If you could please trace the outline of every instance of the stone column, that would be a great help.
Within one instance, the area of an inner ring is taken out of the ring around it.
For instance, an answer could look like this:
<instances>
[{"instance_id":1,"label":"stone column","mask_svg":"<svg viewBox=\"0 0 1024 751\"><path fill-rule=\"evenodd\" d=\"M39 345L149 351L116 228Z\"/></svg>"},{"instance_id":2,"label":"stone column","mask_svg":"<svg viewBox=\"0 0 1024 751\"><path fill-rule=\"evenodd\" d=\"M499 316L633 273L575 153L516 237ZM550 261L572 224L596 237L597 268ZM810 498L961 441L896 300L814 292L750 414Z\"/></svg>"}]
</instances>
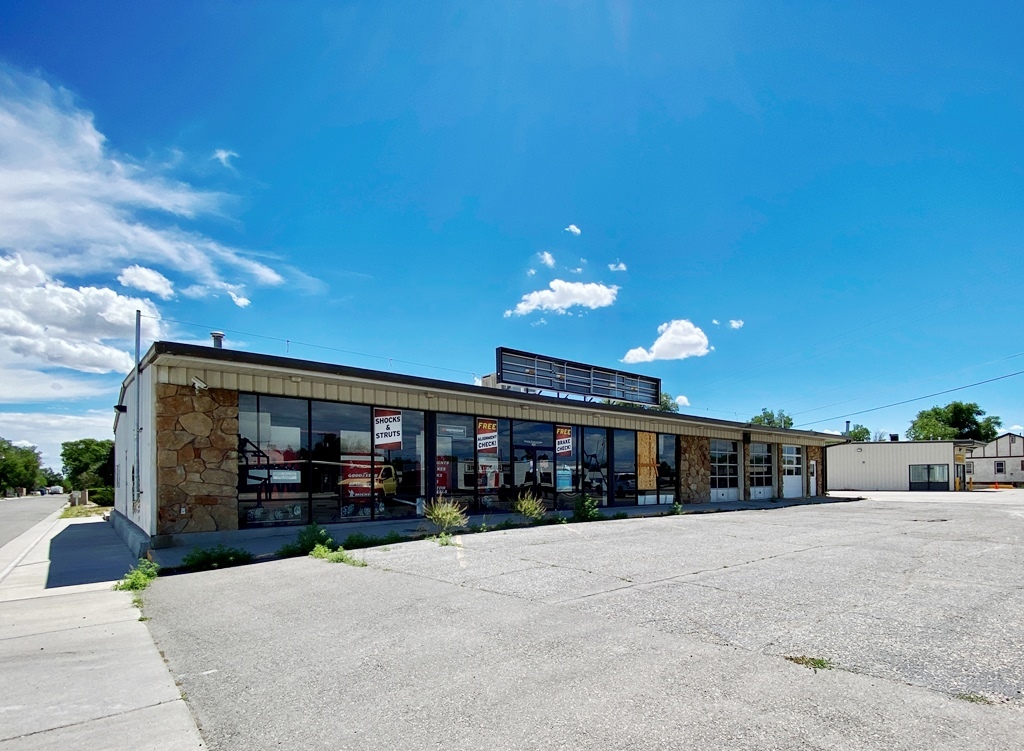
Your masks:
<instances>
[{"instance_id":1,"label":"stone column","mask_svg":"<svg viewBox=\"0 0 1024 751\"><path fill-rule=\"evenodd\" d=\"M677 440L681 450L681 456L678 465L678 471L680 479L680 503L702 503L710 501L710 439L693 436L679 436Z\"/></svg>"},{"instance_id":2,"label":"stone column","mask_svg":"<svg viewBox=\"0 0 1024 751\"><path fill-rule=\"evenodd\" d=\"M741 495L741 499L745 501L749 501L751 497L750 478L749 467L750 463L751 447L749 442L743 442L741 445L741 454L740 452L741 465L739 471L741 475L740 479Z\"/></svg>"},{"instance_id":3,"label":"stone column","mask_svg":"<svg viewBox=\"0 0 1024 751\"><path fill-rule=\"evenodd\" d=\"M775 465L776 493L776 498L783 498L784 496L783 490L784 482L784 476L782 458L782 443L775 443L775 449L776 461Z\"/></svg>"},{"instance_id":4,"label":"stone column","mask_svg":"<svg viewBox=\"0 0 1024 751\"><path fill-rule=\"evenodd\" d=\"M157 502L157 534L173 534L237 529L238 437L238 395L236 391L220 389L197 390L192 387L156 384Z\"/></svg>"}]
</instances>

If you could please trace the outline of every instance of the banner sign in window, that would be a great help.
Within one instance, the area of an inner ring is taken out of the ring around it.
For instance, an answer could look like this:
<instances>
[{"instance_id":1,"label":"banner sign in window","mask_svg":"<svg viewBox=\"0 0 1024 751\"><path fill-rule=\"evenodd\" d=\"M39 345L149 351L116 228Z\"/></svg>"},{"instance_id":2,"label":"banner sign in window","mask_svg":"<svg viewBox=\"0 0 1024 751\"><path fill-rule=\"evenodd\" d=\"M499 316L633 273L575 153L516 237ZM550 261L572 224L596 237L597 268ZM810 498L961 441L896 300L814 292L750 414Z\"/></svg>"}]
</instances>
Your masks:
<instances>
[{"instance_id":1,"label":"banner sign in window","mask_svg":"<svg viewBox=\"0 0 1024 751\"><path fill-rule=\"evenodd\" d=\"M437 436L466 437L466 426L451 425L438 423L437 428Z\"/></svg>"},{"instance_id":2,"label":"banner sign in window","mask_svg":"<svg viewBox=\"0 0 1024 751\"><path fill-rule=\"evenodd\" d=\"M374 445L377 450L402 449L402 414L401 410L374 408Z\"/></svg>"},{"instance_id":3,"label":"banner sign in window","mask_svg":"<svg viewBox=\"0 0 1024 751\"><path fill-rule=\"evenodd\" d=\"M556 455L571 455L573 451L572 431L572 427L567 426L555 425L555 431Z\"/></svg>"},{"instance_id":4,"label":"banner sign in window","mask_svg":"<svg viewBox=\"0 0 1024 751\"><path fill-rule=\"evenodd\" d=\"M498 449L498 438L497 421L492 419L478 418L477 423L477 449L478 453L483 453L496 454Z\"/></svg>"}]
</instances>

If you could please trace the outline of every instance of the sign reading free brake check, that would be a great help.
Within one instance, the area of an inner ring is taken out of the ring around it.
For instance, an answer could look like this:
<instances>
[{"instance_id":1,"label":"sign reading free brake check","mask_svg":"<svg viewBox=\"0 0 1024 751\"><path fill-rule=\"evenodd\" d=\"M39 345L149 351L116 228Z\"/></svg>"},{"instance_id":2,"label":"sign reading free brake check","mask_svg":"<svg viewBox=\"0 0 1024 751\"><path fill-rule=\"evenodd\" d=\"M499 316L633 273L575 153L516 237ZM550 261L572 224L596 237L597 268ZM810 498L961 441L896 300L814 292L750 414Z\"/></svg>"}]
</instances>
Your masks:
<instances>
[{"instance_id":1,"label":"sign reading free brake check","mask_svg":"<svg viewBox=\"0 0 1024 751\"><path fill-rule=\"evenodd\" d=\"M401 410L374 408L374 446L376 450L402 449L402 414Z\"/></svg>"}]
</instances>

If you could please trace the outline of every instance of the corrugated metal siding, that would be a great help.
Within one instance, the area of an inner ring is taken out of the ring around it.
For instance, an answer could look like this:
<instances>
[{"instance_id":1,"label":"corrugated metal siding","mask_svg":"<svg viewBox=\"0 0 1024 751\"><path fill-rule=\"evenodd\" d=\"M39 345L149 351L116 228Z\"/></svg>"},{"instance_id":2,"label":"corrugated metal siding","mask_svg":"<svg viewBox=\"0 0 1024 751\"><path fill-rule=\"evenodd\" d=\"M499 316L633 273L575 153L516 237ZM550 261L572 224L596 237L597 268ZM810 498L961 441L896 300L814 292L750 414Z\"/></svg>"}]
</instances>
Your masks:
<instances>
[{"instance_id":1,"label":"corrugated metal siding","mask_svg":"<svg viewBox=\"0 0 1024 751\"><path fill-rule=\"evenodd\" d=\"M909 465L914 464L945 464L949 466L950 482L954 476L954 445L950 442L939 441L924 443L899 442L885 443L852 443L827 448L827 478L829 490L883 490L904 491L909 490Z\"/></svg>"},{"instance_id":2,"label":"corrugated metal siding","mask_svg":"<svg viewBox=\"0 0 1024 751\"><path fill-rule=\"evenodd\" d=\"M158 364L156 368L157 382L190 385L192 377L198 377L209 385L271 395L284 395L335 401L482 416L654 432L741 441L744 429L682 422L677 419L659 419L657 413L652 413L650 418L597 412L580 402L571 402L564 408L518 403L513 396L503 400L489 395L476 399L462 395L428 392L377 383L354 382L339 376L311 375L305 372L275 372L271 373L233 372L230 365L221 369L211 368L209 361L202 361L202 366ZM810 436L786 436L787 443L822 446L827 439ZM769 433L751 432L751 441L778 443L781 437Z\"/></svg>"}]
</instances>

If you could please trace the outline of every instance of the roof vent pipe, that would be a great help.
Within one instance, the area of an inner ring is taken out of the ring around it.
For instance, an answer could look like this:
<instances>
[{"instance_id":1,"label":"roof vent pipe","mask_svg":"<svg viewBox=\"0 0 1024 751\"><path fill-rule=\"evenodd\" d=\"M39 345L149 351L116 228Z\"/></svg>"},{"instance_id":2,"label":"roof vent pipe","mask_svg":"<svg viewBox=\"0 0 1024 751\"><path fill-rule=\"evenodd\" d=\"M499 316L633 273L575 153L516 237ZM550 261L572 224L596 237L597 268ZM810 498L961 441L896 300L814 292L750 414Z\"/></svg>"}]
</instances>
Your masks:
<instances>
[{"instance_id":1,"label":"roof vent pipe","mask_svg":"<svg viewBox=\"0 0 1024 751\"><path fill-rule=\"evenodd\" d=\"M846 426L845 430L844 435L848 436L850 432L850 422L848 419L846 422Z\"/></svg>"},{"instance_id":2,"label":"roof vent pipe","mask_svg":"<svg viewBox=\"0 0 1024 751\"><path fill-rule=\"evenodd\" d=\"M218 331L214 331L210 333L213 341L213 347L219 349L223 349L223 342L225 335L223 332Z\"/></svg>"}]
</instances>

